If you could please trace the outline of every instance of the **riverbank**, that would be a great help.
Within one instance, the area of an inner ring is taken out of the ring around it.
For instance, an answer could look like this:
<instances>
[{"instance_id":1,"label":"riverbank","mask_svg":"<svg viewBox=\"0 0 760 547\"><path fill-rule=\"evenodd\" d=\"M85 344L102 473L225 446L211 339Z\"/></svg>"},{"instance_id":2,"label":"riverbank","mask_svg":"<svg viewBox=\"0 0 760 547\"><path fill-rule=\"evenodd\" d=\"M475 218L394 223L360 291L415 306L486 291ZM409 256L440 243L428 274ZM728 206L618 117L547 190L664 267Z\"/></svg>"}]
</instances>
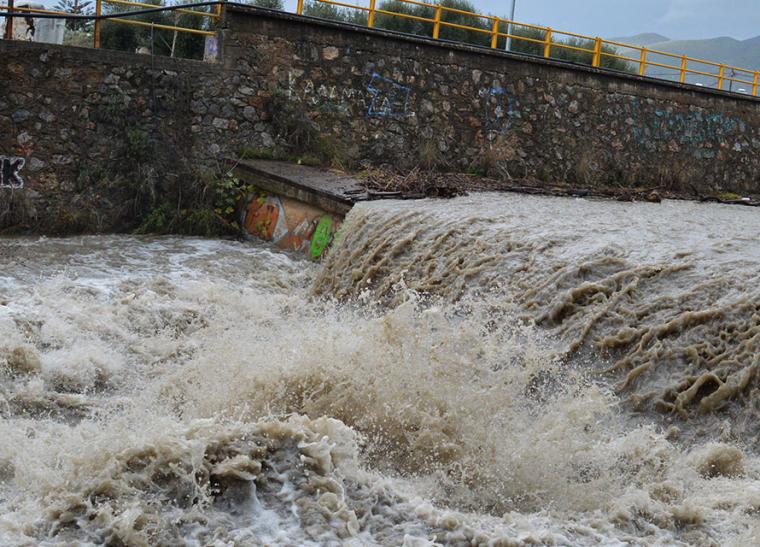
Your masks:
<instances>
[{"instance_id":1,"label":"riverbank","mask_svg":"<svg viewBox=\"0 0 760 547\"><path fill-rule=\"evenodd\" d=\"M60 199L54 196L41 208L34 205L37 197L33 189L0 189L0 236L17 235L39 235L62 236L105 233L139 233L229 237L241 233L240 213L250 199L253 187L233 170L247 160L227 160L226 164L217 168L218 173L186 171L165 181L131 182L125 174L106 184L90 185L86 180L71 199L63 199L68 189L62 188ZM338 181L351 179L354 188L349 195L351 203L368 200L393 199L447 198L482 192L511 192L523 194L600 199L635 202L659 202L664 199L686 200L755 206L760 206L760 194L745 195L732 192L701 193L695 184L690 191L666 185L644 186L587 184L576 182L546 182L531 178L496 178L477 173L448 172L419 168L404 172L387 166L381 168L368 166L361 170L348 170L302 165L296 158L291 165L302 171L308 171L308 177L326 193L342 194L344 188L329 189ZM288 166L288 162L251 160L255 163ZM340 196L341 207L345 207L346 196Z\"/></svg>"}]
</instances>

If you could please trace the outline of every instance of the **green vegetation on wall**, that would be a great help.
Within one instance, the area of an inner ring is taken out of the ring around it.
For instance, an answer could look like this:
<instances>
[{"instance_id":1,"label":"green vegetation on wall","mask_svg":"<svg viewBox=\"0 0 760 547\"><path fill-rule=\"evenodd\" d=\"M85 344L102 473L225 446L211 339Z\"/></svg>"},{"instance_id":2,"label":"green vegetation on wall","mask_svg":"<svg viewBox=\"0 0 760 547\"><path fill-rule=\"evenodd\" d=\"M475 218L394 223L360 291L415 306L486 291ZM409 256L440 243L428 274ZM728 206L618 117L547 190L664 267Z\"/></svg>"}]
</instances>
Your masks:
<instances>
[{"instance_id":1,"label":"green vegetation on wall","mask_svg":"<svg viewBox=\"0 0 760 547\"><path fill-rule=\"evenodd\" d=\"M200 188L200 192L194 192L191 199L176 203L170 199L165 199L156 204L145 217L136 231L137 233L170 234L209 236L234 235L241 229L238 220L239 207L244 197L252 192L253 188L239 180L229 172L220 173L203 175L193 180L193 185Z\"/></svg>"}]
</instances>

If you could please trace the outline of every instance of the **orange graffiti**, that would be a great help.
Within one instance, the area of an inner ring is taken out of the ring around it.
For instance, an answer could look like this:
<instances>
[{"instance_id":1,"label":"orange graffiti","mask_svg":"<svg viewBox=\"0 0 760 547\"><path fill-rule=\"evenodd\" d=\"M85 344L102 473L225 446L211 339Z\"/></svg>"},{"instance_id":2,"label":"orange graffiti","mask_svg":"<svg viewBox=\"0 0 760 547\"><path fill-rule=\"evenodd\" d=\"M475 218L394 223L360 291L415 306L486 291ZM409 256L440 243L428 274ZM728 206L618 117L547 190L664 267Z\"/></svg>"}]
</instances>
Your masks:
<instances>
[{"instance_id":1,"label":"orange graffiti","mask_svg":"<svg viewBox=\"0 0 760 547\"><path fill-rule=\"evenodd\" d=\"M277 205L268 201L263 198L259 198L251 202L247 210L245 221L245 227L248 232L257 236L265 240L271 240L276 226L280 211Z\"/></svg>"}]
</instances>

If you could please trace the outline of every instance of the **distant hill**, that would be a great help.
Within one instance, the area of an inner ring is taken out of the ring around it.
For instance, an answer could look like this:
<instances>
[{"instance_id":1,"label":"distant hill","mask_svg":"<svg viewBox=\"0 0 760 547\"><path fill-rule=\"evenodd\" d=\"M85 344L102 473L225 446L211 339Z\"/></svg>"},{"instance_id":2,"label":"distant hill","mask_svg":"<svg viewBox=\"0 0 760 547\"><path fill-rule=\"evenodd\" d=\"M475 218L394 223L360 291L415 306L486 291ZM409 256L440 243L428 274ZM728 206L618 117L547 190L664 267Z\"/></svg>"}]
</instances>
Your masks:
<instances>
[{"instance_id":1,"label":"distant hill","mask_svg":"<svg viewBox=\"0 0 760 547\"><path fill-rule=\"evenodd\" d=\"M632 36L611 38L612 40L670 53L701 59L752 70L760 70L760 36L744 40L738 40L728 37L721 37L699 40L671 40L666 37L653 33L645 33ZM656 67L647 68L648 75L678 80L679 70ZM712 87L716 86L716 78L697 75L687 75L687 82ZM674 58L650 53L648 59L659 63L680 66L680 61ZM696 70L717 74L719 68L689 62L688 67ZM639 51L627 49L619 53L638 59ZM733 83L733 89L751 90L751 84ZM735 78L751 81L753 76L743 73L736 73ZM731 76L731 71L727 69L724 75ZM730 85L726 81L725 89Z\"/></svg>"},{"instance_id":2,"label":"distant hill","mask_svg":"<svg viewBox=\"0 0 760 547\"><path fill-rule=\"evenodd\" d=\"M632 36L611 38L611 40L638 46L649 46L650 44L668 42L670 39L662 35L655 33L643 33Z\"/></svg>"}]
</instances>

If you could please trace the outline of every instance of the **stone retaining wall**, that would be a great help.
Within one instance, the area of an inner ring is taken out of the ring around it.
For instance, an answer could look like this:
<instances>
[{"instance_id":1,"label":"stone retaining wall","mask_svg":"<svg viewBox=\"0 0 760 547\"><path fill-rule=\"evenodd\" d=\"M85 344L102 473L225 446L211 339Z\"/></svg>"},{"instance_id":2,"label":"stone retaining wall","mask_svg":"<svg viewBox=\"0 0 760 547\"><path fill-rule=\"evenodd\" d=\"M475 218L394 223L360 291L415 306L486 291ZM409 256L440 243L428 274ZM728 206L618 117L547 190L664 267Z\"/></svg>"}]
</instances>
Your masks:
<instances>
[{"instance_id":1,"label":"stone retaining wall","mask_svg":"<svg viewBox=\"0 0 760 547\"><path fill-rule=\"evenodd\" d=\"M16 225L47 233L131 229L163 196L170 194L182 208L182 183L192 179L200 192L204 174L217 169L223 157L242 153L299 157L356 168L365 162L408 168L418 166L487 173L507 178L533 177L544 181L655 186L704 194L724 190L757 193L760 162L760 102L752 99L538 59L528 60L499 52L376 31L232 5L223 19L221 62L214 64L34 43L0 41L0 230Z\"/></svg>"},{"instance_id":2,"label":"stone retaining wall","mask_svg":"<svg viewBox=\"0 0 760 547\"><path fill-rule=\"evenodd\" d=\"M287 15L279 18L261 16L248 8L230 7L224 34L224 66L247 79L246 87L234 90L239 100L255 94L259 103L246 114L252 123L263 122L266 129L253 142L267 148L278 132L269 129L271 112L266 106L272 95L294 117L305 116L314 123L327 147L345 164L355 164L364 159L404 167L439 165L447 169L482 171L514 178L529 176L548 181L662 186L705 193L725 189L757 193L760 155L760 101L697 88L540 59L511 56L502 52L326 23L319 24Z\"/></svg>"},{"instance_id":3,"label":"stone retaining wall","mask_svg":"<svg viewBox=\"0 0 760 547\"><path fill-rule=\"evenodd\" d=\"M201 143L193 137L190 106L197 87L213 80L220 69L200 62L171 60L131 54L33 43L0 41L0 155L24 160L15 185L0 189L0 228L18 225L49 233L128 229L155 203L155 195L190 173Z\"/></svg>"}]
</instances>

